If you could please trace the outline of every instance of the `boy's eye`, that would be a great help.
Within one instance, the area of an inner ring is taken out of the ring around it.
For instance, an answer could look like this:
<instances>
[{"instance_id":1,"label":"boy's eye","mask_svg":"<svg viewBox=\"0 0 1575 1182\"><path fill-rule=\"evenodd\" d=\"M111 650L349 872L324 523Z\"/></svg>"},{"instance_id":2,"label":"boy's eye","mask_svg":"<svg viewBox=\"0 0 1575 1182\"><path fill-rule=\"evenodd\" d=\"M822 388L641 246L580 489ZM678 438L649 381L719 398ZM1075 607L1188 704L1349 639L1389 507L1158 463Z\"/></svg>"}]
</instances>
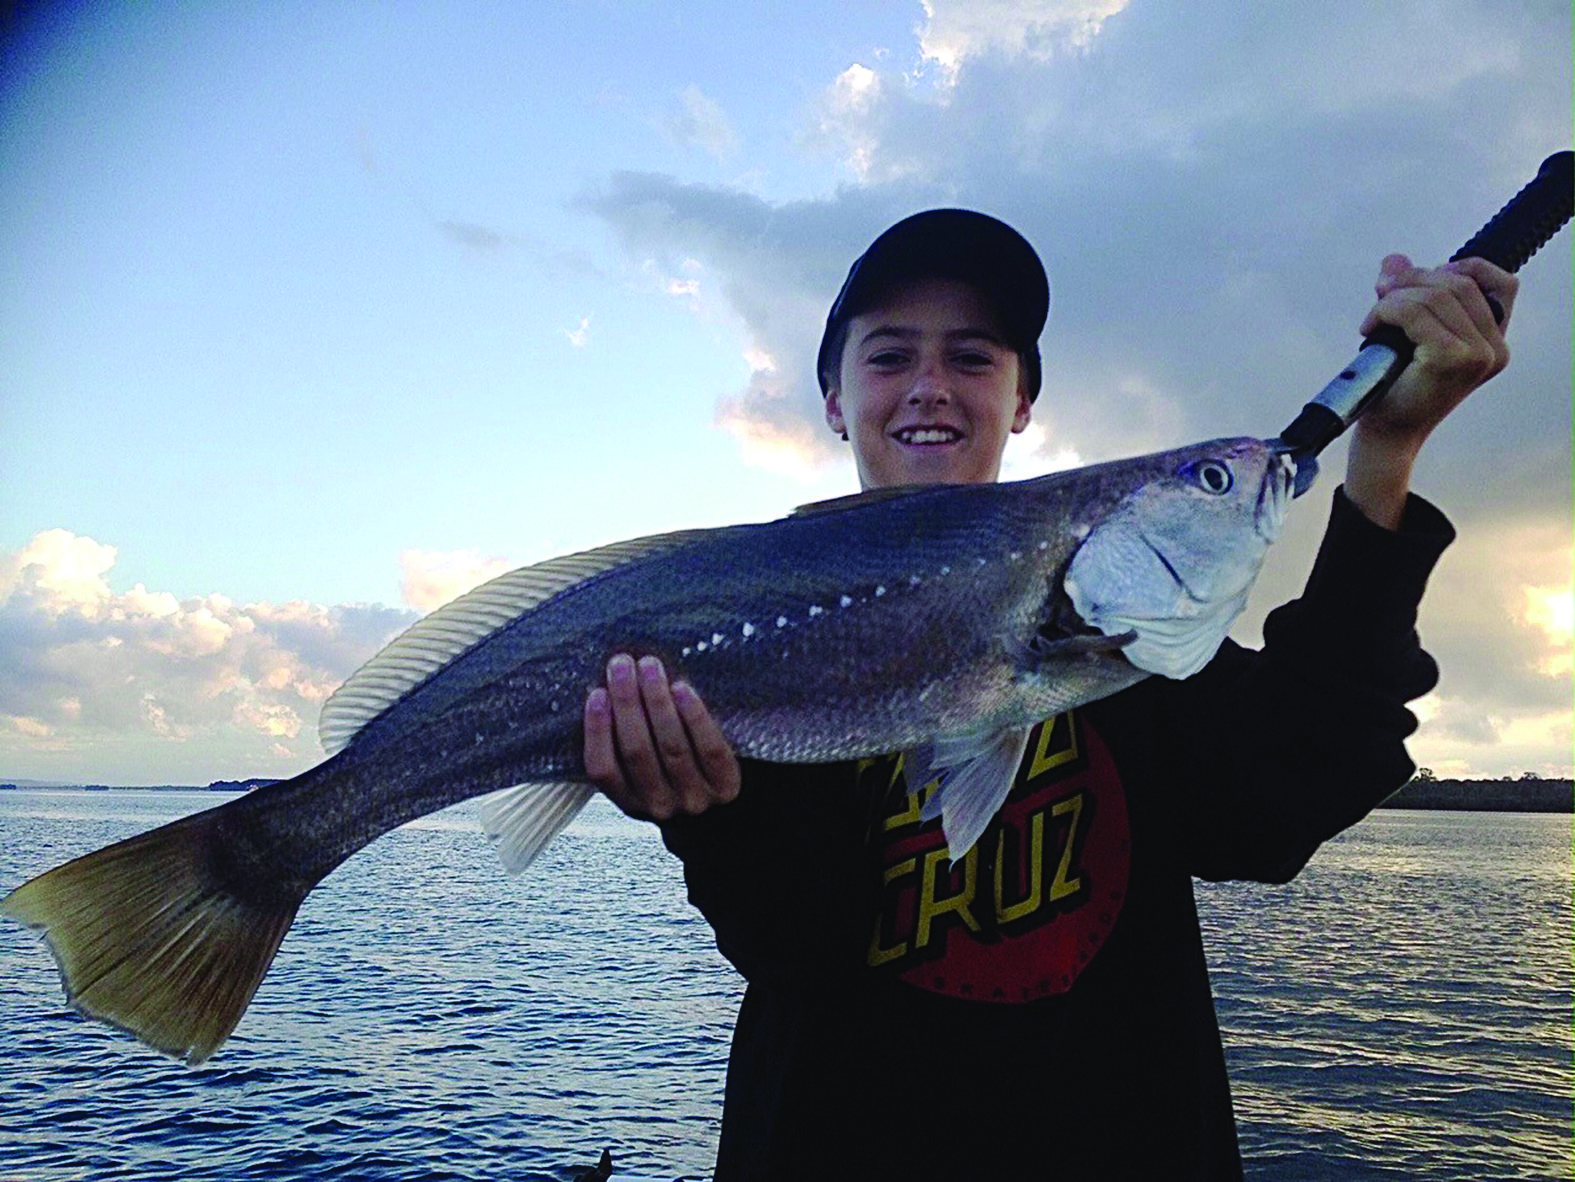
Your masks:
<instances>
[{"instance_id":1,"label":"boy's eye","mask_svg":"<svg viewBox=\"0 0 1575 1182\"><path fill-rule=\"evenodd\" d=\"M905 360L905 355L899 351L893 350L883 350L871 355L868 359L869 364L888 367L900 364Z\"/></svg>"},{"instance_id":2,"label":"boy's eye","mask_svg":"<svg viewBox=\"0 0 1575 1182\"><path fill-rule=\"evenodd\" d=\"M960 365L973 368L985 367L993 364L993 357L985 353L974 351L967 351L954 356L954 361Z\"/></svg>"}]
</instances>

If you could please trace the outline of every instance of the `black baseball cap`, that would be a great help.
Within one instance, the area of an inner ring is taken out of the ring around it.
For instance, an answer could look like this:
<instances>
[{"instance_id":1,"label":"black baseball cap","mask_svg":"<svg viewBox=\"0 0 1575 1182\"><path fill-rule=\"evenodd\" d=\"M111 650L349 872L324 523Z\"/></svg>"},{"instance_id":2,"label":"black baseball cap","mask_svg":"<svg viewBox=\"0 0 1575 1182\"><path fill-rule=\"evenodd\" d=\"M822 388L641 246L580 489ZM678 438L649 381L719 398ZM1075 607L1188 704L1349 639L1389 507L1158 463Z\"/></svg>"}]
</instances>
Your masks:
<instances>
[{"instance_id":1,"label":"black baseball cap","mask_svg":"<svg viewBox=\"0 0 1575 1182\"><path fill-rule=\"evenodd\" d=\"M1034 249L1022 235L999 219L971 210L947 208L924 211L899 221L882 233L854 263L829 312L817 360L817 371L823 395L829 391L830 370L838 363L848 321L873 307L895 286L925 278L955 279L971 284L993 303L1008 345L1019 354L1027 379L1030 401L1037 397L1042 381L1038 341L1049 312L1049 286L1045 271Z\"/></svg>"}]
</instances>

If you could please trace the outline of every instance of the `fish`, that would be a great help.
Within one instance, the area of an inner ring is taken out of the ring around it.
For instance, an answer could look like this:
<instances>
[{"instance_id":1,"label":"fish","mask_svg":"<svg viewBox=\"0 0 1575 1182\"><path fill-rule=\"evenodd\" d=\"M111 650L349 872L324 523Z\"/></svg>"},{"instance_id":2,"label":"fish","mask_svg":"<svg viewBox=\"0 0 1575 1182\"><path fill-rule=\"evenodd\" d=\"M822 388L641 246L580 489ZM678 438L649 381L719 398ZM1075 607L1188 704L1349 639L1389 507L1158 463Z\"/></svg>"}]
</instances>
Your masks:
<instances>
[{"instance_id":1,"label":"fish","mask_svg":"<svg viewBox=\"0 0 1575 1182\"><path fill-rule=\"evenodd\" d=\"M972 845L1009 791L1032 724L1154 676L1187 677L1205 665L1240 610L1285 514L1294 465L1262 440L1227 439L1010 483L887 488L813 505L776 521L637 538L505 573L420 620L352 675L324 705L318 731L329 758L302 774L70 861L21 885L0 901L0 911L44 933L72 1006L192 1065L205 1061L235 1029L309 891L347 858L399 824L484 794L483 824L508 869L521 871L595 794L582 765L582 705L614 652L656 656L700 693L739 755L765 761L816 764L905 751L909 789L930 788L925 815L939 816L954 860Z\"/></svg>"}]
</instances>

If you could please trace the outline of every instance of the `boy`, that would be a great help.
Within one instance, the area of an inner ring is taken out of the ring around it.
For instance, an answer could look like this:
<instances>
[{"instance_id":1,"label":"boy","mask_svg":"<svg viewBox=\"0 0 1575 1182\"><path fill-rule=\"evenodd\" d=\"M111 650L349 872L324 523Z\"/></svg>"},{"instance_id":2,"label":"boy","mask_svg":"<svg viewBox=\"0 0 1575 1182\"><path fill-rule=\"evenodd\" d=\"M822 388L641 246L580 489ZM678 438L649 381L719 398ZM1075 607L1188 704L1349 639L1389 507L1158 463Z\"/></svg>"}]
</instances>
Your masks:
<instances>
[{"instance_id":1,"label":"boy","mask_svg":"<svg viewBox=\"0 0 1575 1182\"><path fill-rule=\"evenodd\" d=\"M1412 630L1425 579L1453 532L1438 511L1408 493L1410 468L1425 437L1470 391L1505 367L1508 354L1483 292L1512 307L1515 278L1477 259L1426 271L1388 256L1362 332L1395 323L1418 344L1414 362L1382 402L1353 428L1347 476L1304 596L1270 614L1262 653L1227 642L1204 671L1182 682L1157 677L1036 727L1007 804L965 858L951 866L937 821L921 821L896 757L839 765L789 767L737 760L696 693L653 660L616 656L585 706L586 770L624 811L663 822L664 841L683 860L690 894L748 984L734 1034L716 1178L1240 1177L1241 1166L1190 879L1290 880L1323 841L1359 819L1412 773L1402 742L1416 722L1402 704L1430 690L1438 673ZM933 210L891 226L854 265L829 314L818 363L828 426L851 443L862 487L996 481L1007 437L1026 428L1040 384L1039 338L1049 306L1044 269L1029 244L1002 222L964 210Z\"/></svg>"}]
</instances>

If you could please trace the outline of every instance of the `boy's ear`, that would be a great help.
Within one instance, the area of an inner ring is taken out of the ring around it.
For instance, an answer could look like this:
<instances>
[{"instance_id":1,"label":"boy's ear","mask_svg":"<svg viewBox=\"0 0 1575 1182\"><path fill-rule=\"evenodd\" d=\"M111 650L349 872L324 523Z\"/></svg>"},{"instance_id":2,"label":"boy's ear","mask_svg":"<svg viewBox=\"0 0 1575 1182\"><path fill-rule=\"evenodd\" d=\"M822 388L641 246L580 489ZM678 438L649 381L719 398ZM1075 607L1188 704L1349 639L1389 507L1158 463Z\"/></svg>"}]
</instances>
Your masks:
<instances>
[{"instance_id":1,"label":"boy's ear","mask_svg":"<svg viewBox=\"0 0 1575 1182\"><path fill-rule=\"evenodd\" d=\"M1020 433L1025 430L1031 420L1032 400L1029 389L1027 374L1019 361L1019 378L1017 386L1017 399L1011 429L1012 433Z\"/></svg>"},{"instance_id":2,"label":"boy's ear","mask_svg":"<svg viewBox=\"0 0 1575 1182\"><path fill-rule=\"evenodd\" d=\"M1025 389L1020 389L1018 393L1017 402L1011 429L1013 433L1020 433L1025 430L1031 420L1032 403Z\"/></svg>"},{"instance_id":3,"label":"boy's ear","mask_svg":"<svg viewBox=\"0 0 1575 1182\"><path fill-rule=\"evenodd\" d=\"M831 387L827 392L824 405L824 412L827 423L834 432L845 437L846 433L846 425L840 404L840 391L835 387Z\"/></svg>"}]
</instances>

